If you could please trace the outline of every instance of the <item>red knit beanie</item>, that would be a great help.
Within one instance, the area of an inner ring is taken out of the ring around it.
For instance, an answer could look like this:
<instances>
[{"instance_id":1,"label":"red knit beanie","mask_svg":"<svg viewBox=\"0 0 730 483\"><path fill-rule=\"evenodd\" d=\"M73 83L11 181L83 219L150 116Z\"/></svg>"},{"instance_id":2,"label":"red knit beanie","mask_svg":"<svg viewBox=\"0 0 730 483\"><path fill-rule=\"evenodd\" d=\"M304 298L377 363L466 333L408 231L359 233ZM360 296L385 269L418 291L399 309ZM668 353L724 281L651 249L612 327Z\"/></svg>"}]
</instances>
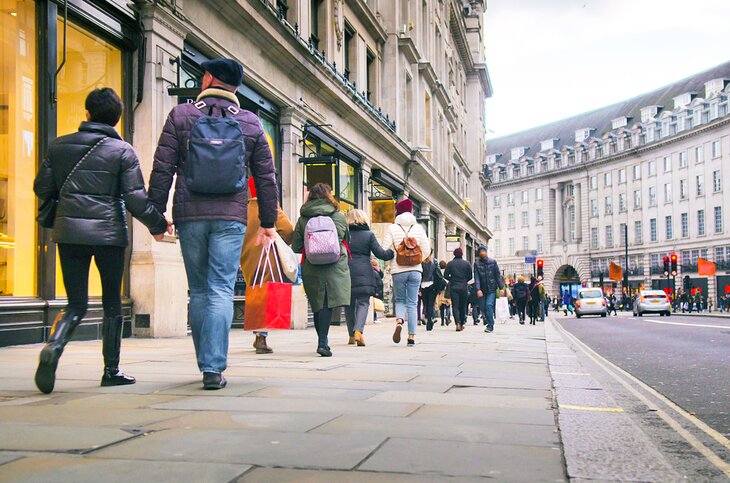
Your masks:
<instances>
[{"instance_id":1,"label":"red knit beanie","mask_svg":"<svg viewBox=\"0 0 730 483\"><path fill-rule=\"evenodd\" d=\"M400 201L395 205L396 216L400 215L400 214L413 211L413 202L409 199L405 199Z\"/></svg>"}]
</instances>

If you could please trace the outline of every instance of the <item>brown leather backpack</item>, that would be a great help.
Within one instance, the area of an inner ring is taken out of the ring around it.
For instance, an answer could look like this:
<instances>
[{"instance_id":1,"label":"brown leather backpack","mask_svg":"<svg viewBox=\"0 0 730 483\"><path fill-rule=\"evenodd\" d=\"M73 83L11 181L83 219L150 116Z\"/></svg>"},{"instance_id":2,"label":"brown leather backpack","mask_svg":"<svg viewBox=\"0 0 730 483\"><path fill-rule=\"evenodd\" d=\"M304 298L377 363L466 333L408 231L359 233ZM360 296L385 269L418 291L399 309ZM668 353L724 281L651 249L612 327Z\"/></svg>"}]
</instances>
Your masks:
<instances>
[{"instance_id":1,"label":"brown leather backpack","mask_svg":"<svg viewBox=\"0 0 730 483\"><path fill-rule=\"evenodd\" d=\"M396 249L396 261L399 266L415 266L421 264L423 260L423 254L417 240L413 237L408 236L410 229L407 231L400 225L399 225L404 232L405 236Z\"/></svg>"}]
</instances>

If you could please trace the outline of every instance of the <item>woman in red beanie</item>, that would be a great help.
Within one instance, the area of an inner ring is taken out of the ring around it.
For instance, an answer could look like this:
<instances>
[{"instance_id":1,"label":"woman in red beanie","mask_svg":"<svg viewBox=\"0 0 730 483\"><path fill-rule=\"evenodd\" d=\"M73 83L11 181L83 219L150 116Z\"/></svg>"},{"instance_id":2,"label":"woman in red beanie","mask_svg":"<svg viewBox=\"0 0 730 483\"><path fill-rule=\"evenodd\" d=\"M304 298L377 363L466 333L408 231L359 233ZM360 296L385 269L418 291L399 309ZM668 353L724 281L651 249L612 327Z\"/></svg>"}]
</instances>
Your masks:
<instances>
[{"instance_id":1,"label":"woman in red beanie","mask_svg":"<svg viewBox=\"0 0 730 483\"><path fill-rule=\"evenodd\" d=\"M391 248L399 254L391 263L391 271L395 296L395 308L397 323L393 337L395 344L400 342L402 329L407 313L408 329L408 347L415 346L415 335L418 318L417 310L418 294L421 282L422 272L421 262L429 257L431 253L431 246L430 241L423 228L412 213L413 207L412 201L408 199L403 199L395 205L396 215L395 222L389 226L384 238L383 248ZM422 253L422 259L413 265L405 264L399 248L406 238L415 240Z\"/></svg>"}]
</instances>

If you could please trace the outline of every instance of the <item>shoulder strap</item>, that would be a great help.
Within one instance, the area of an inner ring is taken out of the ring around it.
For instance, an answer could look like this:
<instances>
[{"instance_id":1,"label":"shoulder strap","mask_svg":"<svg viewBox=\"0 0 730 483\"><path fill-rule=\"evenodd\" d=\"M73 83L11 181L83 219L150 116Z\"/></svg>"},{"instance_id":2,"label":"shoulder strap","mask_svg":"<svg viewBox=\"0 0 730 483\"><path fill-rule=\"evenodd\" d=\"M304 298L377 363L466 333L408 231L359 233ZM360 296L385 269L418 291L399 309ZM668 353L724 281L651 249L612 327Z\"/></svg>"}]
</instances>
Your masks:
<instances>
[{"instance_id":1,"label":"shoulder strap","mask_svg":"<svg viewBox=\"0 0 730 483\"><path fill-rule=\"evenodd\" d=\"M59 191L59 194L63 193L69 181L72 176L87 157L101 144L107 139L107 137L103 137L85 153L82 157L74 166L65 179Z\"/></svg>"}]
</instances>

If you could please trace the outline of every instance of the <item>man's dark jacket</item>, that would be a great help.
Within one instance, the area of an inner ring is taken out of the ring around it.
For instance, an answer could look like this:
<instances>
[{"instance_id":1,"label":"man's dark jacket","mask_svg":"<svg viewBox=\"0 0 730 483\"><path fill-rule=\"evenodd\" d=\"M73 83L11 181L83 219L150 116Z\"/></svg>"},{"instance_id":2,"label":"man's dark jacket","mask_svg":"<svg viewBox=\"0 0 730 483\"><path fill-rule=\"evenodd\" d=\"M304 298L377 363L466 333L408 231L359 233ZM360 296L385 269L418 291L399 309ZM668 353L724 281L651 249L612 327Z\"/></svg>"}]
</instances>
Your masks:
<instances>
[{"instance_id":1,"label":"man's dark jacket","mask_svg":"<svg viewBox=\"0 0 730 483\"><path fill-rule=\"evenodd\" d=\"M163 234L167 228L167 223L162 215L148 200L138 159L132 146L124 141L113 127L105 123L83 122L77 132L57 138L50 143L47 156L40 169L34 183L34 191L40 200L59 199L52 236L56 243L102 246L128 246L127 210L149 228L152 234ZM59 192L69 174L87 152L88 155L71 176L63 193ZM103 139L102 143L90 152L91 148Z\"/></svg>"},{"instance_id":2,"label":"man's dark jacket","mask_svg":"<svg viewBox=\"0 0 730 483\"><path fill-rule=\"evenodd\" d=\"M465 291L469 290L467 285L473 276L472 267L470 263L461 258L455 258L447 264L444 274L444 278L449 281L451 291Z\"/></svg>"},{"instance_id":3,"label":"man's dark jacket","mask_svg":"<svg viewBox=\"0 0 730 483\"><path fill-rule=\"evenodd\" d=\"M474 265L474 269L475 287L477 291L481 291L485 294L494 293L499 289L504 289L504 283L496 260L492 258L479 258Z\"/></svg>"},{"instance_id":4,"label":"man's dark jacket","mask_svg":"<svg viewBox=\"0 0 730 483\"><path fill-rule=\"evenodd\" d=\"M220 89L211 88L203 91L198 98L207 104L202 111L189 103L178 105L171 110L163 129L155 155L149 190L150 200L161 213L165 212L173 177L177 175L173 205L173 219L175 223L204 220L226 220L247 223L247 213L248 193L247 189L234 194L212 195L193 193L188 190L183 173L187 156L189 135L198 118L208 113L210 107L214 116L220 116L220 109L226 109L226 115L235 118L240 124L245 138L246 158L249 177L253 176L257 192L261 227L266 228L274 227L277 217L278 192L275 175L275 169L268 141L258 118L255 114L240 108L234 94ZM239 111L234 115L227 109L231 106Z\"/></svg>"}]
</instances>

